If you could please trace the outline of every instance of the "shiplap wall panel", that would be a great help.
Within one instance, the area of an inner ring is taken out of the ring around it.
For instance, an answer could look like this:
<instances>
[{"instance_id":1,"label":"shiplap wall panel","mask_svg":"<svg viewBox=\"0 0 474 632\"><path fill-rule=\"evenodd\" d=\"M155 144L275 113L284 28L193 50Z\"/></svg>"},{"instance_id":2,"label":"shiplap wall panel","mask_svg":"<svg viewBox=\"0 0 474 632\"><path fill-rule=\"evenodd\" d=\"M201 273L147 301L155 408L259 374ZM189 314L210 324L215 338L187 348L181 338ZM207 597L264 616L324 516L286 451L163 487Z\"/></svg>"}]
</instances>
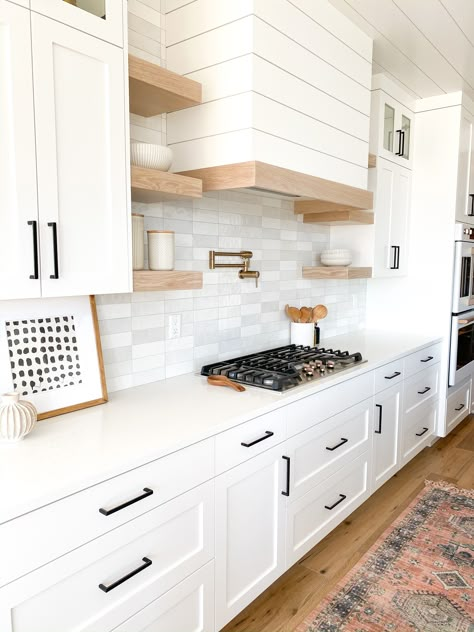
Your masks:
<instances>
[{"instance_id":1,"label":"shiplap wall panel","mask_svg":"<svg viewBox=\"0 0 474 632\"><path fill-rule=\"evenodd\" d=\"M177 172L213 166L255 160L254 137L252 128L234 131L214 136L192 140L172 145L173 153L173 161L172 170Z\"/></svg>"},{"instance_id":2,"label":"shiplap wall panel","mask_svg":"<svg viewBox=\"0 0 474 632\"><path fill-rule=\"evenodd\" d=\"M191 79L197 81L202 84L202 102L204 103L253 90L255 67L257 59L251 53L231 60L196 71L187 75Z\"/></svg>"}]
</instances>

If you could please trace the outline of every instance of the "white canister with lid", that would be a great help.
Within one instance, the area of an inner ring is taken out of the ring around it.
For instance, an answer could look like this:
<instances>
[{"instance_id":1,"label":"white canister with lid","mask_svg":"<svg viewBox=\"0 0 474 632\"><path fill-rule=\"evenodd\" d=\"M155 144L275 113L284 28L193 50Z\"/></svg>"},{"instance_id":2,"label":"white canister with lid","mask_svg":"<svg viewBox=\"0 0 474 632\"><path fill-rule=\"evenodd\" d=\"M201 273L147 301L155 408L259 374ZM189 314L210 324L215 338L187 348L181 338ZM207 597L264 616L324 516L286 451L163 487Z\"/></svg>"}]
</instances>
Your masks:
<instances>
[{"instance_id":1,"label":"white canister with lid","mask_svg":"<svg viewBox=\"0 0 474 632\"><path fill-rule=\"evenodd\" d=\"M148 261L150 270L173 270L174 266L175 246L174 242L175 238L174 231L147 230L148 238Z\"/></svg>"},{"instance_id":2,"label":"white canister with lid","mask_svg":"<svg viewBox=\"0 0 474 632\"><path fill-rule=\"evenodd\" d=\"M143 270L144 266L144 215L132 213L132 264L133 270Z\"/></svg>"}]
</instances>

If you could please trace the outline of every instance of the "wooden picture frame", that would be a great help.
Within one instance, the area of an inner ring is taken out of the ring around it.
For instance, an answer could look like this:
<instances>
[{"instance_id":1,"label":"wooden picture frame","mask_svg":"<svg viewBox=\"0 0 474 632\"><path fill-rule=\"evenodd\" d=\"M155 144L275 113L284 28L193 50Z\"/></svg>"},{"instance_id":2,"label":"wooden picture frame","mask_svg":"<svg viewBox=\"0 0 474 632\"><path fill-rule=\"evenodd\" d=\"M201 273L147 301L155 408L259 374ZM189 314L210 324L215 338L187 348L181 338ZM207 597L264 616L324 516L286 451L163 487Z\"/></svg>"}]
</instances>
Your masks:
<instances>
[{"instance_id":1,"label":"wooden picture frame","mask_svg":"<svg viewBox=\"0 0 474 632\"><path fill-rule=\"evenodd\" d=\"M108 398L95 296L76 297L4 301L0 303L0 393L18 391L22 398L34 404L38 411L38 421L108 402Z\"/></svg>"}]
</instances>

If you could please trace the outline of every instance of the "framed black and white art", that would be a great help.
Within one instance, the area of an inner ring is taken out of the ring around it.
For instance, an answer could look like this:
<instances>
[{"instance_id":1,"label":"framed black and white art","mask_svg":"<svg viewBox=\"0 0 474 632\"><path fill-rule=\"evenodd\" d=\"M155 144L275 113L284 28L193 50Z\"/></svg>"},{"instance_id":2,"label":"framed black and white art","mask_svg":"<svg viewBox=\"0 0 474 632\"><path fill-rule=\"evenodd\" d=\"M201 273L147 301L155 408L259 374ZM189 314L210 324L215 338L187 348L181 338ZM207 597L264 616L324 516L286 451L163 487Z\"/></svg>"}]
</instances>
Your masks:
<instances>
[{"instance_id":1,"label":"framed black and white art","mask_svg":"<svg viewBox=\"0 0 474 632\"><path fill-rule=\"evenodd\" d=\"M93 296L5 301L0 303L0 393L17 392L22 398L34 404L38 412L38 420L106 402L107 395L95 300Z\"/></svg>"}]
</instances>

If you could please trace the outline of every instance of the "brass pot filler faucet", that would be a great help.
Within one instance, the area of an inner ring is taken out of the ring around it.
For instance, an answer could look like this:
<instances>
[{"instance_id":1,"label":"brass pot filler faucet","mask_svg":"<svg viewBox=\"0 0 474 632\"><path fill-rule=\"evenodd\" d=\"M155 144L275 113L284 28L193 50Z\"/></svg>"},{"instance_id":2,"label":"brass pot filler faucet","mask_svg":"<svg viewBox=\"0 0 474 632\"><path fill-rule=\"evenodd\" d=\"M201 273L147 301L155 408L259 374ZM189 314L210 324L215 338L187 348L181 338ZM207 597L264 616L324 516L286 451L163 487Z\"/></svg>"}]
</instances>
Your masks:
<instances>
[{"instance_id":1,"label":"brass pot filler faucet","mask_svg":"<svg viewBox=\"0 0 474 632\"><path fill-rule=\"evenodd\" d=\"M250 264L250 260L253 256L253 252L249 251L231 252L220 252L212 250L209 253L209 269L224 268L240 268L238 275L240 279L254 278L256 282L256 287L258 287L258 280L260 276L260 271L253 271L249 270ZM216 263L216 257L240 257L243 261L240 263Z\"/></svg>"}]
</instances>

